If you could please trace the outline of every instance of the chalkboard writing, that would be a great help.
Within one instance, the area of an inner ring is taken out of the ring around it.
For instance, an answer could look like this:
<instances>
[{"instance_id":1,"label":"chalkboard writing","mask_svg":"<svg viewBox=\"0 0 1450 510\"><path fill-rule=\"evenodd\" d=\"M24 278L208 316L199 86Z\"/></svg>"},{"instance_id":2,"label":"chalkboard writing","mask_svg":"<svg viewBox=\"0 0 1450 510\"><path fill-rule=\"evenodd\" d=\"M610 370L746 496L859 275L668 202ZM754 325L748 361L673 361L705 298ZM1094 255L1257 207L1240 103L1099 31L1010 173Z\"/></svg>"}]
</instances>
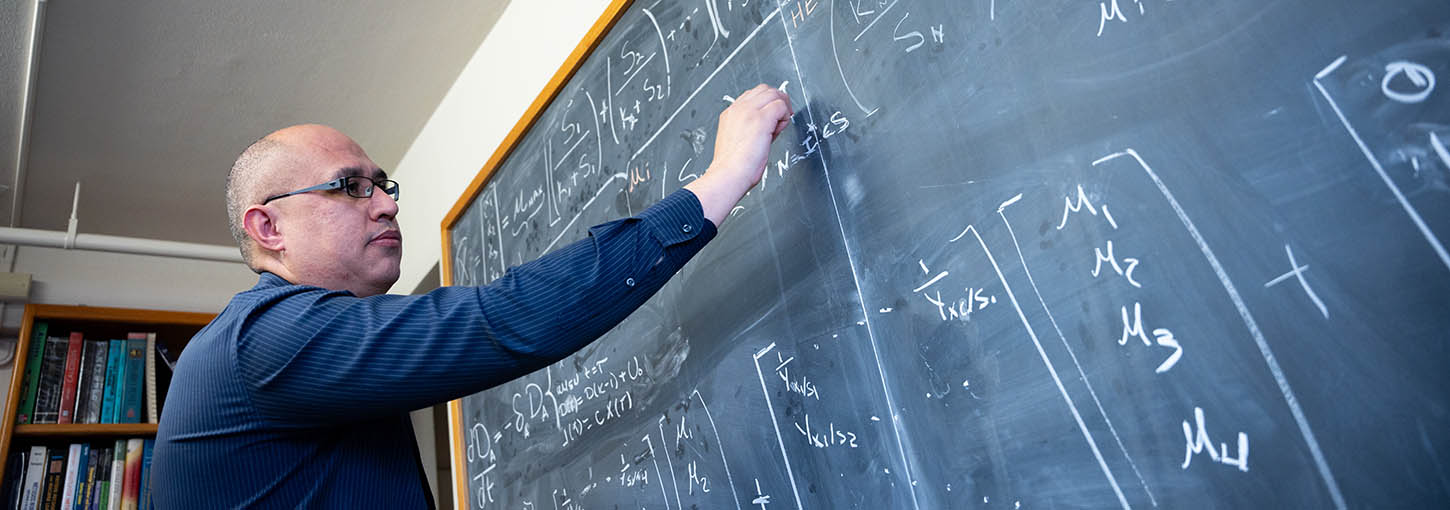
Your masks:
<instances>
[{"instance_id":1,"label":"chalkboard writing","mask_svg":"<svg viewBox=\"0 0 1450 510\"><path fill-rule=\"evenodd\" d=\"M738 205L716 239L651 301L598 342L546 370L460 400L457 445L467 469L459 473L471 508L1222 508L1442 507L1450 498L1450 261L1442 239L1450 232L1450 6L1444 2L1255 1L655 0L622 5L616 21L481 188L467 192L449 226L447 277L453 285L476 285L584 235L590 225L637 213L700 175L710 162L717 114L741 91L762 82L789 92L798 112L775 145L763 181Z\"/></svg>"}]
</instances>

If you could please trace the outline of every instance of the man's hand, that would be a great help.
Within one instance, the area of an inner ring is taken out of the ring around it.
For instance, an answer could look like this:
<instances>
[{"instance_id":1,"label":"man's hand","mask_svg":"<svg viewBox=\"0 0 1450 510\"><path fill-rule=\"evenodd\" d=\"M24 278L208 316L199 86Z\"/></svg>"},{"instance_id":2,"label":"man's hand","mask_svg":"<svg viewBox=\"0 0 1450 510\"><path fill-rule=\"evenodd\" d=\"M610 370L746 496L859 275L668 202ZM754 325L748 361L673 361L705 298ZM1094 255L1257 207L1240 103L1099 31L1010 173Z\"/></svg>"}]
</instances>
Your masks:
<instances>
[{"instance_id":1,"label":"man's hand","mask_svg":"<svg viewBox=\"0 0 1450 510\"><path fill-rule=\"evenodd\" d=\"M789 97L782 91L762 84L741 94L732 105L721 113L717 130L714 159L703 176L685 186L693 192L701 202L706 217L719 227L744 194L760 181L767 162L770 144L789 124L793 111Z\"/></svg>"}]
</instances>

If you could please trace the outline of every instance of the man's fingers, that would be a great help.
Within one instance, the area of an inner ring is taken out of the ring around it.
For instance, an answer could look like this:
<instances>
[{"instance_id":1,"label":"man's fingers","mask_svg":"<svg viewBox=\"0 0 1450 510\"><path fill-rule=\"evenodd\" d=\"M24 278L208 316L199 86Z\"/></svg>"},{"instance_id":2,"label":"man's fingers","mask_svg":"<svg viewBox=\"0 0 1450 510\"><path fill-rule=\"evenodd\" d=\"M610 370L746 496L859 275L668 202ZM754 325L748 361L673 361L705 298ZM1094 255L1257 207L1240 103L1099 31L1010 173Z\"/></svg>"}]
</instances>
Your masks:
<instances>
[{"instance_id":1,"label":"man's fingers","mask_svg":"<svg viewBox=\"0 0 1450 510\"><path fill-rule=\"evenodd\" d=\"M783 131L788 124L793 113L789 102L788 97L782 97L764 105L761 112L769 119L775 120L775 126L772 132L772 139Z\"/></svg>"},{"instance_id":2,"label":"man's fingers","mask_svg":"<svg viewBox=\"0 0 1450 510\"><path fill-rule=\"evenodd\" d=\"M739 103L747 101L752 97L757 95L762 91L761 86L757 85L758 86L746 90L742 92L736 96L736 103Z\"/></svg>"},{"instance_id":3,"label":"man's fingers","mask_svg":"<svg viewBox=\"0 0 1450 510\"><path fill-rule=\"evenodd\" d=\"M735 104L750 108L761 108L770 103L776 100L784 99L788 101L788 96L783 92L777 89L762 84L741 94L736 100Z\"/></svg>"}]
</instances>

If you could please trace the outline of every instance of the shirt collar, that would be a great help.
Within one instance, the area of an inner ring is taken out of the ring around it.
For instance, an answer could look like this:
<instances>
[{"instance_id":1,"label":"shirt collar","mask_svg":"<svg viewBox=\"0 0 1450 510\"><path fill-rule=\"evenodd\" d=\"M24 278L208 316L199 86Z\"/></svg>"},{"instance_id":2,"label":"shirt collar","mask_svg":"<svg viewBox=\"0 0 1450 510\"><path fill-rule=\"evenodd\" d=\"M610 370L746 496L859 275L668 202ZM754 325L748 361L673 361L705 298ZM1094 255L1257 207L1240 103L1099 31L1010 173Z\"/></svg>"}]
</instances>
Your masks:
<instances>
[{"instance_id":1,"label":"shirt collar","mask_svg":"<svg viewBox=\"0 0 1450 510\"><path fill-rule=\"evenodd\" d=\"M252 290L259 290L294 285L294 284L271 272L261 272L258 283L254 286Z\"/></svg>"}]
</instances>

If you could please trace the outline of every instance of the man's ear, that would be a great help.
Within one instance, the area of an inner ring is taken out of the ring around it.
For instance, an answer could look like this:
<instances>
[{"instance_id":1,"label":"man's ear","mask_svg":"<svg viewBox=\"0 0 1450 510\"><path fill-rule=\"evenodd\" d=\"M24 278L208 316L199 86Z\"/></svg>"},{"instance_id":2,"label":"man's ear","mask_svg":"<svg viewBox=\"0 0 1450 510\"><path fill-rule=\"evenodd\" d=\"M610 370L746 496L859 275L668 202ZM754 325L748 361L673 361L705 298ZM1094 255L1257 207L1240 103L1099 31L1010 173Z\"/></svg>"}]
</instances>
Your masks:
<instances>
[{"instance_id":1,"label":"man's ear","mask_svg":"<svg viewBox=\"0 0 1450 510\"><path fill-rule=\"evenodd\" d=\"M243 218L243 226L246 232L260 248L270 251L279 252L283 250L285 245L277 216L276 210L263 205L253 205L244 211Z\"/></svg>"}]
</instances>

